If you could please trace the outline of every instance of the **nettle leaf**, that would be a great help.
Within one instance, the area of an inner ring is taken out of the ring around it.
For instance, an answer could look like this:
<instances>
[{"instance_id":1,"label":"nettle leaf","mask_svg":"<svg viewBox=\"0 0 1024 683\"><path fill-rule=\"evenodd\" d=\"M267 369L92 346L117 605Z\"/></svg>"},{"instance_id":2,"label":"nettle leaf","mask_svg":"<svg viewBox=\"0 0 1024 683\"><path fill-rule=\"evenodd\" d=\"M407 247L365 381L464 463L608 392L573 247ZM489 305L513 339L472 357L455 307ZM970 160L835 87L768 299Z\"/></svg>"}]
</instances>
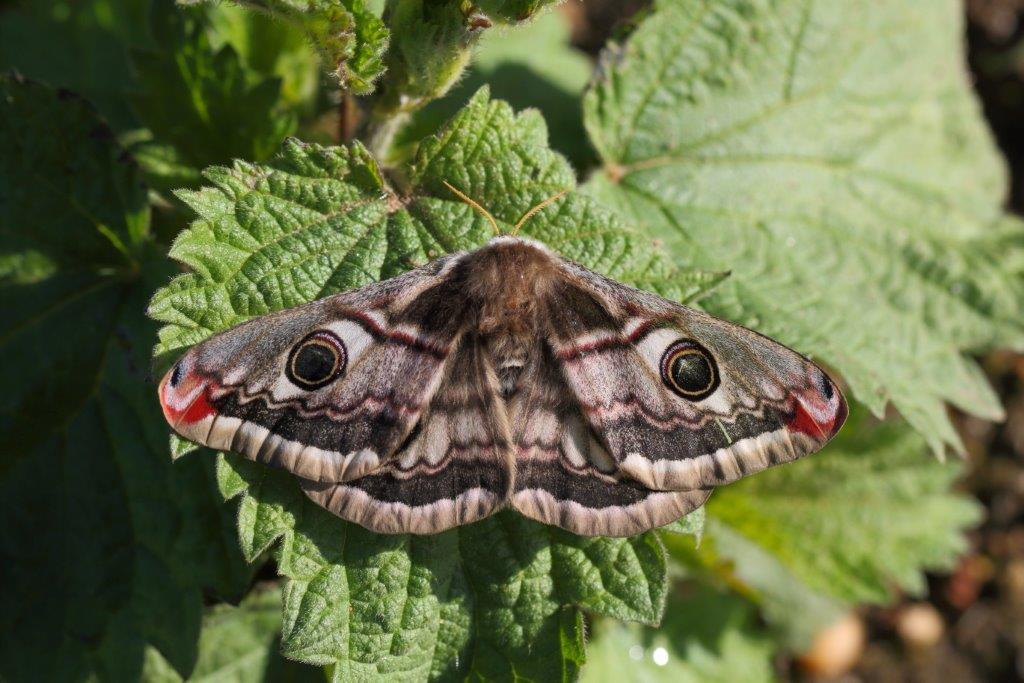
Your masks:
<instances>
[{"instance_id":1,"label":"nettle leaf","mask_svg":"<svg viewBox=\"0 0 1024 683\"><path fill-rule=\"evenodd\" d=\"M154 47L132 50L132 62L139 75L140 89L131 100L141 121L152 133L157 144L169 146L160 150L162 156L146 155L157 175L174 180L196 180L167 166L173 164L196 169L237 158L264 160L275 152L284 138L296 129L295 113L280 106L282 78L259 72L247 66L230 43L224 43L214 52L205 27L206 18L200 9L176 6L172 0L157 0L151 7L151 21Z\"/></svg>"},{"instance_id":2,"label":"nettle leaf","mask_svg":"<svg viewBox=\"0 0 1024 683\"><path fill-rule=\"evenodd\" d=\"M323 676L318 670L285 660L278 652L281 626L281 591L278 587L261 586L248 595L237 607L223 604L209 608L203 618L197 664L188 680L197 683L208 681L308 681L312 683L323 682ZM147 649L142 679L150 683L179 683L184 680L160 655L154 648Z\"/></svg>"},{"instance_id":3,"label":"nettle leaf","mask_svg":"<svg viewBox=\"0 0 1024 683\"><path fill-rule=\"evenodd\" d=\"M193 668L201 609L201 588L208 587L223 596L238 596L251 575L229 534L233 516L218 500L214 469L200 460L173 466L166 456L166 429L147 380L150 349L156 326L142 315L153 281L168 277L168 263L151 254L145 189L132 158L116 145L107 126L83 100L66 92L15 79L0 79L0 254L8 267L0 283L0 349L6 361L0 380L0 577L6 598L0 603L0 677L13 680L137 679L149 643L184 676Z\"/></svg>"},{"instance_id":4,"label":"nettle leaf","mask_svg":"<svg viewBox=\"0 0 1024 683\"><path fill-rule=\"evenodd\" d=\"M927 588L923 571L949 569L967 547L964 531L981 521L982 509L974 499L949 490L962 471L960 463L941 463L928 455L925 440L898 420L872 425L863 408L852 411L847 425L823 455L769 470L716 491L707 504L707 533L699 550L685 549L686 541L672 542L672 553L688 564L697 563L729 576L730 585L744 585L763 605L766 618L778 627L785 640L798 647L806 644L817 628L835 620L844 604L889 601L897 589L921 596Z\"/></svg>"},{"instance_id":5,"label":"nettle leaf","mask_svg":"<svg viewBox=\"0 0 1024 683\"><path fill-rule=\"evenodd\" d=\"M379 674L403 679L444 678L474 674L482 677L571 678L583 660L581 607L610 617L656 623L661 617L665 592L665 560L660 538L653 532L629 539L580 538L509 513L431 537L377 535L337 519L305 498L293 476L231 455L219 461L219 480L225 497L241 497L238 527L244 553L251 560L272 549L287 583L282 650L289 658L329 666L336 680ZM155 294L149 313L164 323L156 353L165 357L247 318L390 277L444 253L479 246L493 235L489 223L442 186L446 180L486 206L507 225L556 191L574 186L574 175L565 160L547 148L543 120L534 113L517 114L481 90L438 136L423 142L414 166L406 170L409 187L400 198L385 184L375 163L361 146L322 147L291 140L268 166L242 163L205 172L213 186L180 195L200 216L176 241L170 254L193 269ZM657 288L668 296L684 297L693 283L673 284L677 273L589 197L572 194L533 218L523 230L571 258L619 279Z\"/></svg>"},{"instance_id":6,"label":"nettle leaf","mask_svg":"<svg viewBox=\"0 0 1024 683\"><path fill-rule=\"evenodd\" d=\"M581 680L585 683L611 683L623 680L624 672L629 672L628 680L655 683L661 681L676 683L731 683L738 680L747 683L776 681L772 664L775 646L756 625L756 612L751 604L731 594L702 586L687 585L669 599L664 622L659 629L600 621L595 625L588 663Z\"/></svg>"},{"instance_id":7,"label":"nettle leaf","mask_svg":"<svg viewBox=\"0 0 1024 683\"><path fill-rule=\"evenodd\" d=\"M487 84L494 97L508 101L515 109L536 108L541 112L550 132L550 143L553 149L567 156L576 168L587 167L595 162L594 153L587 140L580 114L580 99L593 70L591 62L586 55L570 45L570 24L568 16L561 12L546 12L529 23L514 30L495 30L485 32L473 54L472 62L460 80L445 97L431 102L411 116L410 120L397 132L388 161L405 159L414 152L419 141L438 130L482 85Z\"/></svg>"},{"instance_id":8,"label":"nettle leaf","mask_svg":"<svg viewBox=\"0 0 1024 683\"><path fill-rule=\"evenodd\" d=\"M0 78L0 184L0 249L5 265L0 281L5 333L0 336L6 360L0 383L0 452L14 454L17 449L30 450L79 410L94 388L123 294L118 280L105 272L138 269L138 248L149 229L145 192L131 159L114 144L111 129L76 95L8 78ZM54 128L53 120L65 123Z\"/></svg>"},{"instance_id":9,"label":"nettle leaf","mask_svg":"<svg viewBox=\"0 0 1024 683\"><path fill-rule=\"evenodd\" d=\"M919 3L836 3L664 0L624 45L607 50L600 77L585 99L585 122L605 166L586 189L663 241L682 263L709 270L732 270L734 276L704 303L711 312L748 324L830 364L842 373L855 396L879 415L890 401L936 450L960 443L945 414L944 401L985 418L1001 418L1002 407L977 366L963 355L963 351L1022 341L1024 280L1007 267L1023 246L1019 225L1002 243L1016 255L990 248L1005 191L1003 167L983 123L962 62L961 6L948 0Z\"/></svg>"},{"instance_id":10,"label":"nettle leaf","mask_svg":"<svg viewBox=\"0 0 1024 683\"><path fill-rule=\"evenodd\" d=\"M526 211L558 191L575 186L574 174L564 159L547 148L544 120L532 110L516 115L506 103L491 100L483 88L440 134L425 141L407 174L412 187L402 200L385 185L375 161L362 146L328 147L288 140L279 156L266 166L237 161L232 167L212 167L203 174L213 187L177 193L201 217L177 238L169 255L193 270L159 291L150 305L151 316L167 324L161 331L157 354L177 353L220 330L256 316L397 275L448 252L479 247L494 234L488 221L453 195L443 184L446 180L487 207L508 230ZM529 221L522 233L544 241L565 256L613 277L679 300L693 297L718 282L672 266L650 249L648 241L627 231L616 217L587 196L573 193Z\"/></svg>"},{"instance_id":11,"label":"nettle leaf","mask_svg":"<svg viewBox=\"0 0 1024 683\"><path fill-rule=\"evenodd\" d=\"M116 0L27 0L23 2L5 3L0 11L0 72L16 71L28 78L70 89L86 97L96 106L115 129L122 130L138 124L125 96L137 83L126 49L134 38L145 34L147 3Z\"/></svg>"},{"instance_id":12,"label":"nettle leaf","mask_svg":"<svg viewBox=\"0 0 1024 683\"><path fill-rule=\"evenodd\" d=\"M442 96L456 83L469 63L474 46L491 26L525 22L554 0L507 0L467 3L456 0L388 0L384 14L391 34L391 44L385 59L388 75L379 98L374 105L375 113L391 116L397 113L415 111L429 101Z\"/></svg>"},{"instance_id":13,"label":"nettle leaf","mask_svg":"<svg viewBox=\"0 0 1024 683\"><path fill-rule=\"evenodd\" d=\"M384 71L383 58L388 46L389 32L382 20L369 8L364 0L237 0L238 4L267 14L292 25L303 31L343 86L356 94L367 94L373 91L374 83Z\"/></svg>"}]
</instances>

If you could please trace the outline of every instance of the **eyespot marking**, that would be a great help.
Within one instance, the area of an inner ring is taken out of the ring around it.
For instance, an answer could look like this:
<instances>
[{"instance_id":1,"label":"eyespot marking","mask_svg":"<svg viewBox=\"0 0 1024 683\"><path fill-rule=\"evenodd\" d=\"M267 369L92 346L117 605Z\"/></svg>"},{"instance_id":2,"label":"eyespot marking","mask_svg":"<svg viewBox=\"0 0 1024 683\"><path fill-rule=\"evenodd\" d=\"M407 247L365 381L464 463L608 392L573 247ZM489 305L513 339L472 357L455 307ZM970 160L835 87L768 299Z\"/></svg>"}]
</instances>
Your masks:
<instances>
[{"instance_id":1,"label":"eyespot marking","mask_svg":"<svg viewBox=\"0 0 1024 683\"><path fill-rule=\"evenodd\" d=\"M343 342L332 332L327 330L318 330L308 335L292 348L287 360L285 370L287 378L298 387L308 390L319 389L334 381L343 373L347 364L347 356Z\"/></svg>"},{"instance_id":2,"label":"eyespot marking","mask_svg":"<svg viewBox=\"0 0 1024 683\"><path fill-rule=\"evenodd\" d=\"M710 352L700 344L690 339L681 339L672 343L663 354L661 362L661 372L662 380L668 388L681 397L693 401L698 401L708 397L716 390L720 382L720 377L716 362Z\"/></svg>"}]
</instances>

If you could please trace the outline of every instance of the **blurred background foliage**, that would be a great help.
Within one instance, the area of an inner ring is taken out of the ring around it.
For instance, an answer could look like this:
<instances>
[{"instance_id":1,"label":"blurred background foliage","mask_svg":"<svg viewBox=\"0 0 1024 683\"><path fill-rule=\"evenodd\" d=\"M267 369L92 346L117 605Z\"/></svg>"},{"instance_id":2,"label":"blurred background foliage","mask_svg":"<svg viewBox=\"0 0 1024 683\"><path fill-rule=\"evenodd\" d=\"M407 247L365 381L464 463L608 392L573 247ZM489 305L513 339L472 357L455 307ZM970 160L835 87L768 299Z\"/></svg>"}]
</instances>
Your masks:
<instances>
[{"instance_id":1,"label":"blurred background foliage","mask_svg":"<svg viewBox=\"0 0 1024 683\"><path fill-rule=\"evenodd\" d=\"M922 182L910 192L917 205L864 190L881 213L840 223L865 241L877 222L911 238L846 254L846 237L818 244L823 255L800 262L785 230L792 215L756 213L736 225L708 220L703 232L682 236L673 227L723 215L740 197L773 206L771 172L725 177L705 158L693 174L650 172L677 131L759 106L767 76L715 72L718 63L749 67L747 59L773 65L772 34L792 29L786 16L803 16L809 62L828 76L845 53L819 36L856 34L838 28L846 10L817 12L813 3L735 2L706 21L706 3L664 1L660 16L645 2L314 0L175 5L171 0L4 0L0 5L0 676L6 680L323 680L318 668L281 658L282 598L294 584L277 576L281 555L239 550L238 501L224 501L226 471L211 456L170 462L148 359L158 326L143 315L152 293L180 269L165 256L194 215L172 190L207 185L202 170L237 160L267 164L289 136L327 145L363 140L403 189L422 141L462 110L481 85L516 109L537 108L545 121L550 148L566 157L587 192L685 266L732 270L735 277L703 305L815 352L855 383L854 396L881 414L890 400L911 426L890 409L886 420L857 405L849 424L823 454L720 490L682 533L659 532L671 585L658 628L587 614L585 657L570 635L582 631L559 624L561 676L595 680L755 681L852 675L866 680L1004 680L1024 677L1024 359L1010 351L992 350L1019 340L1024 241L1017 220L1003 217L999 202L1024 203L1024 10L1011 0L889 1L864 16L895 32L901 25L939 36L901 47L881 40L908 74L876 70L835 90L832 108L795 117L786 128L735 139L717 152L773 155L814 152L817 141L854 166L862 159L851 150L868 146L888 165L904 161ZM884 301L894 332L871 323L848 290L829 303L852 324L808 333L797 317L754 298L761 281L784 293L807 264L841 271L844 256L868 283L850 289ZM961 27L984 112L1010 168L1009 184L990 145L957 50ZM885 138L825 125L883 114L911 131ZM873 356L832 351L863 327ZM936 461L932 451L963 442L967 465ZM845 202L831 184L801 178L827 205ZM760 254L727 251L757 226ZM801 207L812 234L837 213ZM695 260L688 255L720 234L725 247ZM958 217L936 227L916 225L944 212ZM942 343L914 347L914 335L932 332ZM900 77L922 84L903 101ZM892 358L918 364L902 379ZM907 288L903 267L926 283ZM685 36L671 22L705 27ZM942 201L928 193L938 188L959 195Z\"/></svg>"}]
</instances>

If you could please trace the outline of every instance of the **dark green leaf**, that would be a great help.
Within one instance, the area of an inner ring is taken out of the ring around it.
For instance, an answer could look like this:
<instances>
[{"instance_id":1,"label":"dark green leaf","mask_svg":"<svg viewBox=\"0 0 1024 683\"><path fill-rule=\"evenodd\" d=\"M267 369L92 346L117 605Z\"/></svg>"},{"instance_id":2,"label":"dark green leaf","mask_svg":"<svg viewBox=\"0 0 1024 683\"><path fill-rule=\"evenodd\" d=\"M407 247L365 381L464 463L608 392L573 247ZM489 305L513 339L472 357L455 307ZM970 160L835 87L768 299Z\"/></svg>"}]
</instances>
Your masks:
<instances>
[{"instance_id":1,"label":"dark green leaf","mask_svg":"<svg viewBox=\"0 0 1024 683\"><path fill-rule=\"evenodd\" d=\"M323 675L316 669L285 660L278 652L281 624L281 590L276 587L261 587L250 594L238 607L218 605L207 610L203 618L197 664L188 680L194 683L237 681L241 683L252 681L280 682L287 681L317 683L323 681ZM160 655L154 648L147 650L143 679L149 683L180 683L184 680Z\"/></svg>"},{"instance_id":2,"label":"dark green leaf","mask_svg":"<svg viewBox=\"0 0 1024 683\"><path fill-rule=\"evenodd\" d=\"M0 14L0 73L15 69L26 77L78 92L95 104L114 128L120 131L138 124L125 96L137 83L127 52L127 47L145 41L147 3L122 0L23 0L6 4Z\"/></svg>"},{"instance_id":3,"label":"dark green leaf","mask_svg":"<svg viewBox=\"0 0 1024 683\"><path fill-rule=\"evenodd\" d=\"M71 94L4 78L0 84L0 253L11 266L0 283L0 306L5 312L0 344L7 361L0 385L0 452L29 451L74 414L94 388L123 297L120 279L109 272L131 272L138 269L139 249L149 227L144 189L133 160L112 142L112 132L84 101Z\"/></svg>"},{"instance_id":4,"label":"dark green leaf","mask_svg":"<svg viewBox=\"0 0 1024 683\"><path fill-rule=\"evenodd\" d=\"M23 268L0 284L0 305L7 314L0 326L0 350L8 360L0 383L0 529L0 578L7 596L0 604L0 676L7 680L137 679L146 645L151 643L180 672L187 675L195 660L203 586L227 596L237 595L250 576L229 534L232 514L217 501L213 468L199 460L174 467L166 456L166 430L147 378L155 326L141 315L153 285L169 276L168 263L149 255L145 193L133 161L113 141L108 128L81 99L31 83L3 78L0 83L0 251L11 262L46 261L47 268Z\"/></svg>"},{"instance_id":5,"label":"dark green leaf","mask_svg":"<svg viewBox=\"0 0 1024 683\"><path fill-rule=\"evenodd\" d=\"M214 53L202 22L201 10L177 7L171 0L158 0L153 5L152 28L154 48L133 51L133 63L139 74L141 89L132 100L143 124L153 133L157 142L173 146L179 161L196 168L237 158L261 160L271 155L296 125L295 115L279 106L281 78L259 74L245 66L232 44L225 44Z\"/></svg>"}]
</instances>

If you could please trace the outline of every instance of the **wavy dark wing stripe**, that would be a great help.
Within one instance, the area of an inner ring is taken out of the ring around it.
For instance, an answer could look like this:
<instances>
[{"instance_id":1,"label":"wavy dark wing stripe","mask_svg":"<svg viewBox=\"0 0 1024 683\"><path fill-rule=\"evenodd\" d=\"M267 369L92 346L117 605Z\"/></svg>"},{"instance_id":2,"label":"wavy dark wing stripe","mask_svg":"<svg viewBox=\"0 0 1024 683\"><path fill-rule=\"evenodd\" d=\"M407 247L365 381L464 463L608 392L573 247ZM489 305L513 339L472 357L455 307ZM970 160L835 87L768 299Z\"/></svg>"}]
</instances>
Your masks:
<instances>
[{"instance_id":1,"label":"wavy dark wing stripe","mask_svg":"<svg viewBox=\"0 0 1024 683\"><path fill-rule=\"evenodd\" d=\"M817 366L791 350L756 333L599 276L575 264L565 264L565 283L543 302L545 334L554 346L550 357L589 425L606 447L620 474L657 491L703 490L816 451L840 428L846 414L846 403L832 381ZM672 393L661 376L660 360L667 348L681 340L694 340L711 351L722 379L708 398L691 401ZM571 307L562 305L567 298L577 303Z\"/></svg>"},{"instance_id":2,"label":"wavy dark wing stripe","mask_svg":"<svg viewBox=\"0 0 1024 683\"><path fill-rule=\"evenodd\" d=\"M381 533L436 533L460 524L471 522L493 513L507 501L514 474L511 457L509 428L498 389L498 381L478 340L466 334L459 349L452 355L439 389L421 420L418 432L389 462L366 476L340 484L303 482L304 490L311 499L339 516Z\"/></svg>"},{"instance_id":3,"label":"wavy dark wing stripe","mask_svg":"<svg viewBox=\"0 0 1024 683\"><path fill-rule=\"evenodd\" d=\"M535 360L524 372L521 392L514 396L510 405L517 469L512 505L524 515L583 535L628 536L674 521L704 502L710 491L667 492L655 490L620 472L605 446L586 421L560 373L549 349L543 343L533 356Z\"/></svg>"},{"instance_id":4,"label":"wavy dark wing stripe","mask_svg":"<svg viewBox=\"0 0 1024 683\"><path fill-rule=\"evenodd\" d=\"M168 419L181 435L215 448L230 449L258 461L280 467L312 481L341 482L365 475L393 457L423 413L439 384L447 360L466 326L467 312L452 305L461 284L453 278L459 258L452 258L400 277L250 321L197 345L178 363L179 377L173 389L162 383L161 396ZM340 378L316 390L306 390L290 381L284 369L292 347L310 334L325 329L341 340L346 365Z\"/></svg>"}]
</instances>

